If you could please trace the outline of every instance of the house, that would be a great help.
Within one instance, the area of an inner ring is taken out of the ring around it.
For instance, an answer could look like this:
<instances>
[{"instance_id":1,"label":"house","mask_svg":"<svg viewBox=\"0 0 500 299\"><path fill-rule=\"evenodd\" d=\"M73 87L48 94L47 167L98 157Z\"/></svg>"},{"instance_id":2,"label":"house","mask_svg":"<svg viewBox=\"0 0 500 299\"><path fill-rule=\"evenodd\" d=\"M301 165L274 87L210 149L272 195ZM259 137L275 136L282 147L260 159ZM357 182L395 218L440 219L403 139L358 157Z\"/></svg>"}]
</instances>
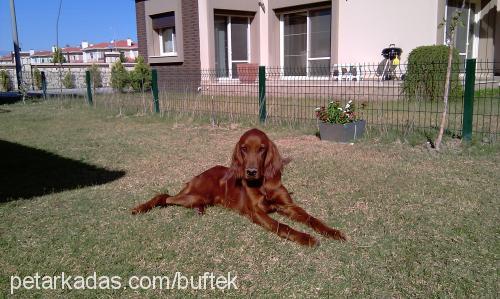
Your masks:
<instances>
[{"instance_id":1,"label":"house","mask_svg":"<svg viewBox=\"0 0 500 299\"><path fill-rule=\"evenodd\" d=\"M41 51L30 50L31 65L32 64L46 63L50 63L52 62L53 52L48 50L39 50Z\"/></svg>"},{"instance_id":2,"label":"house","mask_svg":"<svg viewBox=\"0 0 500 299\"><path fill-rule=\"evenodd\" d=\"M122 40L92 44L85 41L81 43L81 47L69 46L61 48L62 53L66 60L66 63L85 63L102 62L111 63L119 59L121 54L123 54L127 62L134 62L138 55L138 45L130 39ZM51 50L31 50L28 52L20 52L22 65L30 64L52 63L52 58L56 48L54 45ZM0 64L5 64L14 63L13 53L0 57Z\"/></svg>"},{"instance_id":3,"label":"house","mask_svg":"<svg viewBox=\"0 0 500 299\"><path fill-rule=\"evenodd\" d=\"M120 40L108 42L103 42L95 44L90 44L87 42L82 42L81 46L83 54L83 62L87 63L98 62L113 62L123 54L128 62L134 62L138 54L138 45L130 39L125 40Z\"/></svg>"},{"instance_id":4,"label":"house","mask_svg":"<svg viewBox=\"0 0 500 299\"><path fill-rule=\"evenodd\" d=\"M33 51L20 51L19 54L21 62L22 65L26 65L31 63L31 56ZM14 52L10 52L12 53L0 57L0 64L14 64L15 62L15 57Z\"/></svg>"},{"instance_id":5,"label":"house","mask_svg":"<svg viewBox=\"0 0 500 299\"><path fill-rule=\"evenodd\" d=\"M1 56L0 59L0 64L10 64L14 63L14 62L13 58L14 59L12 54L6 54L8 55Z\"/></svg>"},{"instance_id":6,"label":"house","mask_svg":"<svg viewBox=\"0 0 500 299\"><path fill-rule=\"evenodd\" d=\"M104 55L104 62L109 63L113 63L119 60L120 60L120 53L118 52L112 51L114 52L105 52Z\"/></svg>"},{"instance_id":7,"label":"house","mask_svg":"<svg viewBox=\"0 0 500 299\"><path fill-rule=\"evenodd\" d=\"M161 79L182 74L190 74L205 69L217 69L217 77L237 78L236 64L249 63L282 68L284 76L309 76L308 67L325 67L345 63L378 63L382 60L381 51L392 43L403 49L401 61L405 62L411 50L421 45L445 44L447 27L439 26L443 19L449 17L462 3L458 0L381 0L377 1L351 0L314 1L308 0L263 0L257 1L235 0L135 0L139 53L157 70ZM463 59L474 58L500 62L500 0L467 0L463 16L464 27L457 30L456 45Z\"/></svg>"},{"instance_id":8,"label":"house","mask_svg":"<svg viewBox=\"0 0 500 299\"><path fill-rule=\"evenodd\" d=\"M83 52L81 48L79 47L72 47L69 46L61 48L61 51L66 60L67 63L82 63L83 61Z\"/></svg>"},{"instance_id":9,"label":"house","mask_svg":"<svg viewBox=\"0 0 500 299\"><path fill-rule=\"evenodd\" d=\"M30 59L31 59L30 55L31 55L29 51L21 51L19 52L20 56L21 64L25 65L30 63ZM11 54L14 56L14 53ZM13 61L15 60L13 57Z\"/></svg>"}]
</instances>

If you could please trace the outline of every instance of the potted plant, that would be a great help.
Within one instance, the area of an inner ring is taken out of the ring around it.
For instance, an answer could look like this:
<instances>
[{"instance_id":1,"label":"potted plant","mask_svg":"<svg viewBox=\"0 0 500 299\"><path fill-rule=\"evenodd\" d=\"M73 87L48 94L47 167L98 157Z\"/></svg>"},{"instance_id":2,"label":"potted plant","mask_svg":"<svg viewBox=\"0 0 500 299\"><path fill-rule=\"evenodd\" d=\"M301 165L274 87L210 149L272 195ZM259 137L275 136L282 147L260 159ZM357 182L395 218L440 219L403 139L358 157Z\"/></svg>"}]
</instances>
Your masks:
<instances>
[{"instance_id":1,"label":"potted plant","mask_svg":"<svg viewBox=\"0 0 500 299\"><path fill-rule=\"evenodd\" d=\"M318 126L319 124L320 137L322 140L326 140L344 143L350 142L350 141L361 138L364 132L367 121L359 119L359 118L355 111L355 106L351 99L343 108L339 102L330 102L327 107L319 107L314 110L319 121Z\"/></svg>"},{"instance_id":2,"label":"potted plant","mask_svg":"<svg viewBox=\"0 0 500 299\"><path fill-rule=\"evenodd\" d=\"M239 63L241 64L237 64L237 69L238 77L241 83L252 83L256 82L257 77L258 73L258 64L252 63Z\"/></svg>"}]
</instances>

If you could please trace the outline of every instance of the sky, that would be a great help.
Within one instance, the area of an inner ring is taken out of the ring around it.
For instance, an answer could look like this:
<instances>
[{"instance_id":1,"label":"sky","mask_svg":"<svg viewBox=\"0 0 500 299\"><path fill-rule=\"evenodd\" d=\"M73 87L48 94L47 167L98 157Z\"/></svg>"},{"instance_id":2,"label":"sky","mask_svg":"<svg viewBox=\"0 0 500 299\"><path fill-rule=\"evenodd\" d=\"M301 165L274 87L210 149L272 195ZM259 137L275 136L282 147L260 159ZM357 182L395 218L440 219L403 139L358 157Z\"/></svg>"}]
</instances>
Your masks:
<instances>
[{"instance_id":1,"label":"sky","mask_svg":"<svg viewBox=\"0 0 500 299\"><path fill-rule=\"evenodd\" d=\"M135 14L135 0L63 0L59 22L59 45L62 47L66 45L79 45L82 40L93 43L130 38L137 42ZM56 44L56 24L60 0L15 0L18 35L22 51L35 50L50 50L52 46ZM7 51L13 51L13 44L10 11L10 0L0 0L0 53Z\"/></svg>"}]
</instances>

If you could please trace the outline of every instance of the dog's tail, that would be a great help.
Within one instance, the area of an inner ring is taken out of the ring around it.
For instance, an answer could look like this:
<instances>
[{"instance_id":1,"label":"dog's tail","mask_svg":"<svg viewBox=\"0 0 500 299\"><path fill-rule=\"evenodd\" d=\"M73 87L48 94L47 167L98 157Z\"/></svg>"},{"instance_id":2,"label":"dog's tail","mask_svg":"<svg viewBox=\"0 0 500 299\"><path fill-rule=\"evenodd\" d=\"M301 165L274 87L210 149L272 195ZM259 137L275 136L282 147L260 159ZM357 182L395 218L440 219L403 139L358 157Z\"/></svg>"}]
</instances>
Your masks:
<instances>
[{"instance_id":1,"label":"dog's tail","mask_svg":"<svg viewBox=\"0 0 500 299\"><path fill-rule=\"evenodd\" d=\"M159 206L166 206L168 205L166 201L169 197L172 197L168 194L159 194L154 197L148 201L144 203L139 205L132 209L132 214L144 213L147 212L153 208Z\"/></svg>"}]
</instances>

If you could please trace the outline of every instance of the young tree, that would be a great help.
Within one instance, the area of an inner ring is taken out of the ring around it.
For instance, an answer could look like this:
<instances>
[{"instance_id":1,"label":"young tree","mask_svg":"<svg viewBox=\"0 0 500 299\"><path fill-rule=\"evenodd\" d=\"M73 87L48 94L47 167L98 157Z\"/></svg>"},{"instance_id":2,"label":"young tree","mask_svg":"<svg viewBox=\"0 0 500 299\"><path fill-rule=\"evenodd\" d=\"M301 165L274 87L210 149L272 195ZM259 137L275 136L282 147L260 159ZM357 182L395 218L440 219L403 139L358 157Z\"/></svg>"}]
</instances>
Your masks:
<instances>
[{"instance_id":1,"label":"young tree","mask_svg":"<svg viewBox=\"0 0 500 299\"><path fill-rule=\"evenodd\" d=\"M444 93L443 97L444 105L443 111L441 119L439 132L434 144L435 144L435 149L439 152L442 139L447 118L448 106L448 101L450 86L450 82L452 66L453 53L455 38L455 33L458 26L463 26L461 15L465 6L465 0L463 0L462 4L461 9L457 10L451 17L450 24L448 30L447 38L448 50L448 60L446 76ZM445 21L439 25L442 26L447 23Z\"/></svg>"},{"instance_id":2,"label":"young tree","mask_svg":"<svg viewBox=\"0 0 500 299\"><path fill-rule=\"evenodd\" d=\"M33 73L33 79L34 87L39 90L43 89L42 88L42 78L40 70L38 68L34 68Z\"/></svg>"},{"instance_id":3,"label":"young tree","mask_svg":"<svg viewBox=\"0 0 500 299\"><path fill-rule=\"evenodd\" d=\"M102 79L101 72L99 68L96 64L92 64L92 65L88 70L90 71L91 79L91 83L93 91L94 95L95 93L96 88L101 87L102 87Z\"/></svg>"},{"instance_id":4,"label":"young tree","mask_svg":"<svg viewBox=\"0 0 500 299\"><path fill-rule=\"evenodd\" d=\"M129 76L128 72L120 61L118 59L113 65L111 71L111 86L116 90L120 92L124 92L125 86L126 88L129 83Z\"/></svg>"},{"instance_id":5,"label":"young tree","mask_svg":"<svg viewBox=\"0 0 500 299\"><path fill-rule=\"evenodd\" d=\"M151 86L151 69L149 65L145 63L144 59L141 55L136 58L136 64L133 71L130 74L131 87L132 87L134 91L142 93L142 99L144 114L147 110L147 107L145 95L145 91L150 90Z\"/></svg>"},{"instance_id":6,"label":"young tree","mask_svg":"<svg viewBox=\"0 0 500 299\"><path fill-rule=\"evenodd\" d=\"M0 91L10 91L11 89L11 83L9 73L5 70L0 70Z\"/></svg>"},{"instance_id":7,"label":"young tree","mask_svg":"<svg viewBox=\"0 0 500 299\"><path fill-rule=\"evenodd\" d=\"M136 64L134 68L130 75L131 86L134 91L139 91L143 92L150 89L151 85L151 70L149 66L145 62L143 57L139 56L136 60Z\"/></svg>"},{"instance_id":8,"label":"young tree","mask_svg":"<svg viewBox=\"0 0 500 299\"><path fill-rule=\"evenodd\" d=\"M126 62L126 58L123 52L120 52L120 54L119 58L120 62L124 63Z\"/></svg>"},{"instance_id":9,"label":"young tree","mask_svg":"<svg viewBox=\"0 0 500 299\"><path fill-rule=\"evenodd\" d=\"M55 63L65 63L66 61L66 59L63 54L61 48L56 48L52 56L52 62Z\"/></svg>"},{"instance_id":10,"label":"young tree","mask_svg":"<svg viewBox=\"0 0 500 299\"><path fill-rule=\"evenodd\" d=\"M68 89L71 89L75 87L74 81L74 77L70 70L68 71L64 77L63 82L63 86Z\"/></svg>"}]
</instances>

